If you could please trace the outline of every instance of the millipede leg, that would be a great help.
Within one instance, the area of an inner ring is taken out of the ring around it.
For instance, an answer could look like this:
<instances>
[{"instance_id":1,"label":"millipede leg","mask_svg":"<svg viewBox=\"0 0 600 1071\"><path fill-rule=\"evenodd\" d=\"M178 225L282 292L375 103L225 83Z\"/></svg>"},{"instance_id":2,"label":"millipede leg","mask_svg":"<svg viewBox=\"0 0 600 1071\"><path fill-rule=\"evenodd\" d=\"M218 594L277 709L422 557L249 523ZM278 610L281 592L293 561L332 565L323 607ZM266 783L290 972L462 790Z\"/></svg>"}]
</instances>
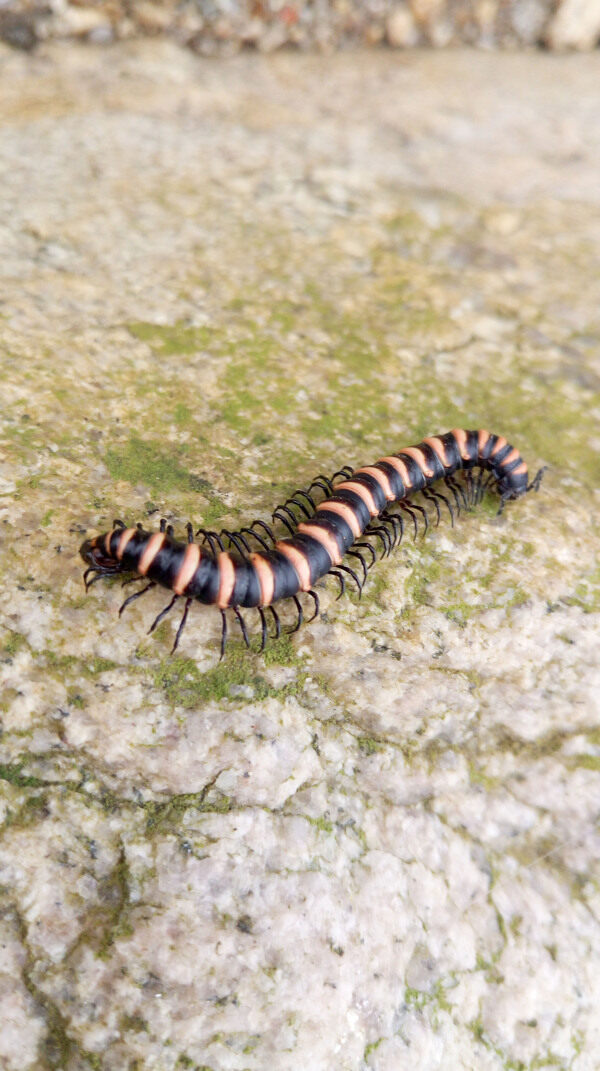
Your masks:
<instances>
[{"instance_id":1,"label":"millipede leg","mask_svg":"<svg viewBox=\"0 0 600 1071\"><path fill-rule=\"evenodd\" d=\"M492 470L488 477L485 481L482 488L483 494L489 487L494 488L498 481L495 474Z\"/></svg>"},{"instance_id":2,"label":"millipede leg","mask_svg":"<svg viewBox=\"0 0 600 1071\"><path fill-rule=\"evenodd\" d=\"M355 550L351 550L347 552L347 556L351 556L356 558L360 560L363 570L363 584L367 581L368 573L367 565L361 553Z\"/></svg>"},{"instance_id":3,"label":"millipede leg","mask_svg":"<svg viewBox=\"0 0 600 1071\"><path fill-rule=\"evenodd\" d=\"M224 609L220 609L221 616L222 622L221 639L220 650L220 657L219 662L223 659L225 652L227 637L227 622L226 613Z\"/></svg>"},{"instance_id":4,"label":"millipede leg","mask_svg":"<svg viewBox=\"0 0 600 1071\"><path fill-rule=\"evenodd\" d=\"M273 617L275 625L275 635L274 637L277 641L280 637L281 633L281 625L279 617L276 611L272 605L268 607Z\"/></svg>"},{"instance_id":5,"label":"millipede leg","mask_svg":"<svg viewBox=\"0 0 600 1071\"><path fill-rule=\"evenodd\" d=\"M369 535L373 535L381 539L383 547L382 557L385 557L389 555L391 549L391 545L388 541L389 537L383 526L370 524L365 530L365 534Z\"/></svg>"},{"instance_id":6,"label":"millipede leg","mask_svg":"<svg viewBox=\"0 0 600 1071\"><path fill-rule=\"evenodd\" d=\"M397 524L399 527L399 534L396 541L399 545L402 542L404 534L404 523L403 518L401 513L395 514L389 513L388 515L391 522L395 525Z\"/></svg>"},{"instance_id":7,"label":"millipede leg","mask_svg":"<svg viewBox=\"0 0 600 1071\"><path fill-rule=\"evenodd\" d=\"M481 501L483 496L482 489L483 477L485 470L481 464L479 467L477 476L475 478L475 487L474 492L475 504L479 504Z\"/></svg>"},{"instance_id":8,"label":"millipede leg","mask_svg":"<svg viewBox=\"0 0 600 1071\"><path fill-rule=\"evenodd\" d=\"M465 510L468 510L469 506L464 487L462 481L455 480L452 476L447 478L448 485L455 488L459 494Z\"/></svg>"},{"instance_id":9,"label":"millipede leg","mask_svg":"<svg viewBox=\"0 0 600 1071\"><path fill-rule=\"evenodd\" d=\"M342 574L336 569L332 569L329 571L329 575L335 576L338 580L340 584L340 590L336 598L336 601L340 599L345 592L345 580Z\"/></svg>"},{"instance_id":10,"label":"millipede leg","mask_svg":"<svg viewBox=\"0 0 600 1071\"><path fill-rule=\"evenodd\" d=\"M262 607L258 606L257 608L259 615L261 619L261 645L259 650L261 654L264 650L266 645L268 633L267 630L267 625L265 615Z\"/></svg>"},{"instance_id":11,"label":"millipede leg","mask_svg":"<svg viewBox=\"0 0 600 1071\"><path fill-rule=\"evenodd\" d=\"M246 533L256 540L263 549L267 552L271 549L265 540L256 532L251 529L253 528L245 527L240 530L240 539ZM250 550L249 546L248 548L249 552Z\"/></svg>"},{"instance_id":12,"label":"millipede leg","mask_svg":"<svg viewBox=\"0 0 600 1071\"><path fill-rule=\"evenodd\" d=\"M319 598L317 594L314 590L310 589L305 593L312 597L315 603L315 611L313 615L309 620L309 623L315 619L318 616L320 608L320 603Z\"/></svg>"},{"instance_id":13,"label":"millipede leg","mask_svg":"<svg viewBox=\"0 0 600 1071\"><path fill-rule=\"evenodd\" d=\"M252 522L252 524L249 528L253 529L256 527L260 527L267 535L274 545L277 541L271 527L261 520L257 519Z\"/></svg>"},{"instance_id":14,"label":"millipede leg","mask_svg":"<svg viewBox=\"0 0 600 1071\"><path fill-rule=\"evenodd\" d=\"M451 527L454 527L455 520L454 516L454 512L451 503L445 495L438 491L433 491L432 489L431 494L436 498L442 501L446 506L448 510L450 517L451 523Z\"/></svg>"},{"instance_id":15,"label":"millipede leg","mask_svg":"<svg viewBox=\"0 0 600 1071\"><path fill-rule=\"evenodd\" d=\"M356 574L353 569L346 565L340 564L337 568L350 575L356 584L358 589L359 597L362 595L363 585Z\"/></svg>"},{"instance_id":16,"label":"millipede leg","mask_svg":"<svg viewBox=\"0 0 600 1071\"><path fill-rule=\"evenodd\" d=\"M526 492L534 491L536 492L538 491L543 477L549 466L544 466L539 469L536 475L526 488Z\"/></svg>"},{"instance_id":17,"label":"millipede leg","mask_svg":"<svg viewBox=\"0 0 600 1071\"><path fill-rule=\"evenodd\" d=\"M428 515L426 509L417 503L413 502L411 504L411 508L418 511L423 516L424 526L423 536L427 533L429 525L429 520Z\"/></svg>"},{"instance_id":18,"label":"millipede leg","mask_svg":"<svg viewBox=\"0 0 600 1071\"><path fill-rule=\"evenodd\" d=\"M461 508L461 502L456 485L449 476L444 479L445 484L451 492L455 503L455 507L457 511L457 515L460 516Z\"/></svg>"},{"instance_id":19,"label":"millipede leg","mask_svg":"<svg viewBox=\"0 0 600 1071\"><path fill-rule=\"evenodd\" d=\"M113 529L124 529L126 526L124 522L119 518L114 518L112 524L113 522Z\"/></svg>"},{"instance_id":20,"label":"millipede leg","mask_svg":"<svg viewBox=\"0 0 600 1071\"><path fill-rule=\"evenodd\" d=\"M436 512L436 518L435 527L439 526L440 521L441 517L440 509L435 497L434 493L429 489L424 489L422 492L423 497L428 501L432 502Z\"/></svg>"},{"instance_id":21,"label":"millipede leg","mask_svg":"<svg viewBox=\"0 0 600 1071\"><path fill-rule=\"evenodd\" d=\"M196 536L202 535L204 543L208 542L212 554L216 557L219 552L224 552L225 548L219 534L215 531L199 528L196 532ZM215 543L217 544L218 550L215 550Z\"/></svg>"},{"instance_id":22,"label":"millipede leg","mask_svg":"<svg viewBox=\"0 0 600 1071\"><path fill-rule=\"evenodd\" d=\"M173 646L171 650L171 654L174 653L178 646L181 635L185 626L189 610L193 600L192 598L186 598L185 607L180 623L178 627Z\"/></svg>"},{"instance_id":23,"label":"millipede leg","mask_svg":"<svg viewBox=\"0 0 600 1071\"><path fill-rule=\"evenodd\" d=\"M188 545L194 542L194 532L192 524L188 521L186 525L186 529Z\"/></svg>"},{"instance_id":24,"label":"millipede leg","mask_svg":"<svg viewBox=\"0 0 600 1071\"><path fill-rule=\"evenodd\" d=\"M299 600L296 595L293 595L292 598L295 604L297 611L298 615L296 623L294 627L286 629L287 634L292 634L296 632L300 627L302 623L303 619L303 611L302 606Z\"/></svg>"},{"instance_id":25,"label":"millipede leg","mask_svg":"<svg viewBox=\"0 0 600 1071\"><path fill-rule=\"evenodd\" d=\"M95 573L98 575L93 579L98 579L103 573L93 567L89 567L84 571L83 576L83 580L86 592L94 581L90 581L89 584L87 579L90 574Z\"/></svg>"},{"instance_id":26,"label":"millipede leg","mask_svg":"<svg viewBox=\"0 0 600 1071\"><path fill-rule=\"evenodd\" d=\"M391 549L395 548L399 541L399 538L397 524L397 518L386 511L382 516L384 520L384 526L391 539Z\"/></svg>"},{"instance_id":27,"label":"millipede leg","mask_svg":"<svg viewBox=\"0 0 600 1071\"><path fill-rule=\"evenodd\" d=\"M286 507L291 504L295 504L308 520L312 516L312 512L308 509L304 503L300 501L295 497L289 497L282 506ZM310 501L314 511L315 507L310 496L307 495ZM300 494L305 494L305 492L298 491L293 494L295 495Z\"/></svg>"},{"instance_id":28,"label":"millipede leg","mask_svg":"<svg viewBox=\"0 0 600 1071\"><path fill-rule=\"evenodd\" d=\"M152 633L156 628L160 622L170 611L179 597L178 595L174 595L171 601L157 616L154 620L148 631L148 634Z\"/></svg>"},{"instance_id":29,"label":"millipede leg","mask_svg":"<svg viewBox=\"0 0 600 1071\"><path fill-rule=\"evenodd\" d=\"M288 499L288 501L295 501L295 496L299 495L307 499L311 506L314 512L316 506L314 500L310 494L310 490L295 489L292 499Z\"/></svg>"},{"instance_id":30,"label":"millipede leg","mask_svg":"<svg viewBox=\"0 0 600 1071\"><path fill-rule=\"evenodd\" d=\"M377 561L377 556L375 551L373 547L370 543L365 541L361 541L354 544L352 549L358 549L356 548L364 549L369 551L371 555L371 560L367 568L370 569Z\"/></svg>"},{"instance_id":31,"label":"millipede leg","mask_svg":"<svg viewBox=\"0 0 600 1071\"><path fill-rule=\"evenodd\" d=\"M234 546L242 558L246 559L249 548L243 536L238 533L232 532L223 528L220 533L220 535L228 539L230 544ZM241 542L243 546L239 546Z\"/></svg>"},{"instance_id":32,"label":"millipede leg","mask_svg":"<svg viewBox=\"0 0 600 1071\"><path fill-rule=\"evenodd\" d=\"M167 519L163 517L160 521L159 526L159 530L161 533L165 533L167 525Z\"/></svg>"},{"instance_id":33,"label":"millipede leg","mask_svg":"<svg viewBox=\"0 0 600 1071\"><path fill-rule=\"evenodd\" d=\"M90 580L85 580L85 587L86 593L91 586L106 575L107 575L107 572L103 570L95 571L97 570L87 570L85 575L92 571L96 572L96 575Z\"/></svg>"},{"instance_id":34,"label":"millipede leg","mask_svg":"<svg viewBox=\"0 0 600 1071\"><path fill-rule=\"evenodd\" d=\"M156 586L156 583L152 581L142 589L125 599L118 611L119 616L121 616L125 608L132 602L139 598L146 592ZM143 579L140 577L134 577L133 580Z\"/></svg>"},{"instance_id":35,"label":"millipede leg","mask_svg":"<svg viewBox=\"0 0 600 1071\"><path fill-rule=\"evenodd\" d=\"M286 527L292 537L294 536L298 522L291 510L285 506L280 506L273 512L272 517L273 521L278 520ZM291 520L291 525L284 515L285 513Z\"/></svg>"},{"instance_id":36,"label":"millipede leg","mask_svg":"<svg viewBox=\"0 0 600 1071\"><path fill-rule=\"evenodd\" d=\"M308 491L310 492L314 486L323 491L326 496L333 494L333 485L330 478L327 477L320 473L312 482L309 486Z\"/></svg>"},{"instance_id":37,"label":"millipede leg","mask_svg":"<svg viewBox=\"0 0 600 1071\"><path fill-rule=\"evenodd\" d=\"M236 617L240 625L240 627L245 644L247 648L250 648L250 644L246 626L245 622L237 606L234 606L233 609Z\"/></svg>"},{"instance_id":38,"label":"millipede leg","mask_svg":"<svg viewBox=\"0 0 600 1071\"><path fill-rule=\"evenodd\" d=\"M349 466L345 466L338 470L333 474L331 478L331 483L339 476L343 477L343 479L348 479L352 475L354 470Z\"/></svg>"},{"instance_id":39,"label":"millipede leg","mask_svg":"<svg viewBox=\"0 0 600 1071\"><path fill-rule=\"evenodd\" d=\"M250 545L245 537L244 532L246 530L240 530L235 534L242 544L244 548L245 554L248 555L252 553L252 550Z\"/></svg>"},{"instance_id":40,"label":"millipede leg","mask_svg":"<svg viewBox=\"0 0 600 1071\"><path fill-rule=\"evenodd\" d=\"M413 522L414 530L413 537L413 541L415 541L417 537L418 533L418 523L417 518L412 505L408 503L406 498L399 503L399 508L410 515Z\"/></svg>"},{"instance_id":41,"label":"millipede leg","mask_svg":"<svg viewBox=\"0 0 600 1071\"><path fill-rule=\"evenodd\" d=\"M454 513L451 505L447 497L439 491L429 487L428 494L435 500L440 501L447 506L451 522L451 527L454 527ZM438 510L438 525L441 518L439 508Z\"/></svg>"}]
</instances>

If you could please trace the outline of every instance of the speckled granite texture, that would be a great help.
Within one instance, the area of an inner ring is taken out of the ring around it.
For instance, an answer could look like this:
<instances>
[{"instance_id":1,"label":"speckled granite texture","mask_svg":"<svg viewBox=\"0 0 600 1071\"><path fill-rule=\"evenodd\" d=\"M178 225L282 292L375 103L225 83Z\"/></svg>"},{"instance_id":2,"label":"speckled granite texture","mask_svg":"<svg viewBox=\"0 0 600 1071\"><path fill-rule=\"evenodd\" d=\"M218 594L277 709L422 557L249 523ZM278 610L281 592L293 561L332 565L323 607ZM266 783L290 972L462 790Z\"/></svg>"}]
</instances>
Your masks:
<instances>
[{"instance_id":1,"label":"speckled granite texture","mask_svg":"<svg viewBox=\"0 0 600 1071\"><path fill-rule=\"evenodd\" d=\"M5 1071L304 1071L551 1071L596 1071L600 1063L600 792L598 496L599 474L600 60L595 57L370 54L329 59L241 57L218 66L158 42L102 50L49 47L31 57L0 51L0 356L2 364L1 541L0 1067ZM119 618L120 586L100 583L84 596L77 550L83 536L123 519L236 526L262 516L318 473L362 462L458 424L501 431L517 444L532 467L550 465L542 489L496 517L492 498L452 528L447 521L374 568L362 602L322 585L322 618L258 656L234 638L225 661L218 663L219 615L196 607L175 658L168 657L175 621L145 633L166 597L151 591Z\"/></svg>"}]
</instances>

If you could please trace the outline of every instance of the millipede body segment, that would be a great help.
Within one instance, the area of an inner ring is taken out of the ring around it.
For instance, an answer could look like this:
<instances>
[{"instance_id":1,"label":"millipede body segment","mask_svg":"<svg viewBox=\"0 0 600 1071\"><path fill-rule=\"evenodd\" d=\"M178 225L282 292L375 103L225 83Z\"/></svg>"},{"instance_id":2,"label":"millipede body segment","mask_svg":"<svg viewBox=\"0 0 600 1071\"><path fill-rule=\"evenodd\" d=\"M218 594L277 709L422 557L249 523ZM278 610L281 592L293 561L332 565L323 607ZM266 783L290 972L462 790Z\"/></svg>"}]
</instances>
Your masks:
<instances>
[{"instance_id":1,"label":"millipede body segment","mask_svg":"<svg viewBox=\"0 0 600 1071\"><path fill-rule=\"evenodd\" d=\"M297 617L294 632L303 621L303 607L298 595L306 592L313 600L315 617L320 605L313 585L330 572L338 578L342 594L348 575L356 582L359 592L376 555L371 539L379 541L385 555L403 538L405 521L417 532L419 523L428 524L428 512L423 501L433 507L438 522L442 503L454 523L454 514L478 502L489 485L500 494L500 511L505 503L539 487L544 469L529 483L527 465L505 438L482 430L454 429L357 469L344 468L330 477L318 476L307 490L300 490L274 511L273 518L282 523L288 534L278 539L269 524L259 521L236 532L224 530L219 533L199 529L204 542L196 544L191 524L187 525L187 542L175 540L172 527L162 520L159 531L151 532L116 521L111 531L85 541L79 551L89 567L84 574L86 588L102 576L124 573L135 574L126 583L147 579L147 585L124 601L121 609L157 584L173 592L172 600L153 622L151 632L181 597L186 602L173 650L177 645L193 600L220 608L222 619L221 655L226 648L228 608L235 614L247 644L248 636L240 608L256 608L260 615L263 648L267 637L266 608L271 612L277 637L282 629L274 604L287 599L294 601ZM346 563L345 557L361 562L362 576ZM447 493L432 487L442 480ZM465 480L453 479L462 469ZM420 492L421 501L413 501Z\"/></svg>"}]
</instances>

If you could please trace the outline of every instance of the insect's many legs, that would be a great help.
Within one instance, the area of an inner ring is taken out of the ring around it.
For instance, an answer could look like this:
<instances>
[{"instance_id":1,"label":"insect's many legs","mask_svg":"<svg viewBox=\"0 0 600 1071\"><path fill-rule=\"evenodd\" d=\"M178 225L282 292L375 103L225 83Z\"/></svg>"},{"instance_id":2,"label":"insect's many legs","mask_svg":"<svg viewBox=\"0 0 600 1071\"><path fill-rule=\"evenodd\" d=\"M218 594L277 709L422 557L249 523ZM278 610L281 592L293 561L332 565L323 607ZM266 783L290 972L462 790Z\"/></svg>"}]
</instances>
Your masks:
<instances>
[{"instance_id":1,"label":"insect's many legs","mask_svg":"<svg viewBox=\"0 0 600 1071\"><path fill-rule=\"evenodd\" d=\"M178 646L180 638L186 623L189 609L193 601L193 598L186 598L184 611L179 625L177 631L171 653L172 654L174 653Z\"/></svg>"},{"instance_id":2,"label":"insect's many legs","mask_svg":"<svg viewBox=\"0 0 600 1071\"><path fill-rule=\"evenodd\" d=\"M175 594L167 606L157 615L149 629L148 634L152 633L165 616L171 611L180 595Z\"/></svg>"},{"instance_id":3,"label":"insect's many legs","mask_svg":"<svg viewBox=\"0 0 600 1071\"><path fill-rule=\"evenodd\" d=\"M542 466L538 471L535 476L532 480L528 485L526 489L526 493L533 491L537 492L538 491L545 472L546 472L549 466Z\"/></svg>"},{"instance_id":4,"label":"insect's many legs","mask_svg":"<svg viewBox=\"0 0 600 1071\"><path fill-rule=\"evenodd\" d=\"M434 490L430 487L422 492L424 498L427 500L432 502L436 511L436 527L440 524L441 516L439 501L446 505L449 513L452 527L454 527L454 513L451 505L447 497L438 491Z\"/></svg>"},{"instance_id":5,"label":"insect's many legs","mask_svg":"<svg viewBox=\"0 0 600 1071\"><path fill-rule=\"evenodd\" d=\"M225 547L221 538L220 534L213 530L208 530L200 527L196 532L196 536L201 535L203 536L202 543L208 543L211 553L216 557L219 553L224 551Z\"/></svg>"},{"instance_id":6,"label":"insect's many legs","mask_svg":"<svg viewBox=\"0 0 600 1071\"><path fill-rule=\"evenodd\" d=\"M148 591L157 586L155 582L151 581L147 585L124 600L119 609L119 616L121 616L127 606L131 603L136 600ZM140 576L135 576L128 580L124 581L123 586L139 580L143 580L144 578Z\"/></svg>"},{"instance_id":7,"label":"insect's many legs","mask_svg":"<svg viewBox=\"0 0 600 1071\"><path fill-rule=\"evenodd\" d=\"M265 607L256 607L260 622L260 640L259 653L264 650L269 637L268 630L267 613L271 615L274 625L273 639L278 640L282 633L281 621L278 612L271 604ZM237 606L230 607L240 627L245 646L251 649L251 641L246 622ZM227 609L220 609L221 617L221 632L220 659L224 657L228 636ZM292 634L298 630L304 619L303 607L297 595L290 597L296 606L297 618L295 623L292 627L284 629L286 633ZM318 615L320 607L318 594L312 589L304 593L312 597L315 605L314 614L307 620L312 621ZM151 629L169 612L175 600L173 600L161 613ZM191 600L186 600L186 607L176 640L178 640L187 616L188 604ZM348 567L340 566L339 568L351 573L360 586L360 581Z\"/></svg>"},{"instance_id":8,"label":"insect's many legs","mask_svg":"<svg viewBox=\"0 0 600 1071\"><path fill-rule=\"evenodd\" d=\"M354 571L348 566L341 564L331 569L329 575L335 575L340 584L340 591L337 597L338 600L344 594L346 585L344 573L349 574L356 583L359 595L359 599L362 594L364 581L361 581Z\"/></svg>"},{"instance_id":9,"label":"insect's many legs","mask_svg":"<svg viewBox=\"0 0 600 1071\"><path fill-rule=\"evenodd\" d=\"M444 482L450 489L455 496L459 511L461 507L468 511L469 506L464 487L461 482L455 480L453 476L446 476ZM459 499L462 506L458 506Z\"/></svg>"},{"instance_id":10,"label":"insect's many legs","mask_svg":"<svg viewBox=\"0 0 600 1071\"><path fill-rule=\"evenodd\" d=\"M90 567L84 571L83 578L86 593L92 585L99 580L109 574L117 571L118 570L101 569ZM90 574L95 574L91 580L87 580Z\"/></svg>"},{"instance_id":11,"label":"insect's many legs","mask_svg":"<svg viewBox=\"0 0 600 1071\"><path fill-rule=\"evenodd\" d=\"M320 491L326 498L335 492L334 482L337 478L348 479L354 471L350 466L345 466L328 477L323 474L319 474L306 489L296 489L291 496L275 509L272 515L273 520L279 520L285 526L289 533L293 536L300 518L295 515L291 507L295 506L305 519L311 519L316 509L316 504L313 492L314 488ZM311 509L306 505L307 501Z\"/></svg>"}]
</instances>

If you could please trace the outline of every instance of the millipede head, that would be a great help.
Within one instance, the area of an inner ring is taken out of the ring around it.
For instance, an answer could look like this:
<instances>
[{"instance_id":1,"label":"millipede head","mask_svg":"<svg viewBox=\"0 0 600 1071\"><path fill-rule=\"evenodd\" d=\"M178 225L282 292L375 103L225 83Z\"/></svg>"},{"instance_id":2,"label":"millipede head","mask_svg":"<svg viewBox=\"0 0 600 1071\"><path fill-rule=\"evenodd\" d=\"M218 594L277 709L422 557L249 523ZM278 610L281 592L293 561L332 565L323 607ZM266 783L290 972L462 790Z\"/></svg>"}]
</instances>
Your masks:
<instances>
[{"instance_id":1,"label":"millipede head","mask_svg":"<svg viewBox=\"0 0 600 1071\"><path fill-rule=\"evenodd\" d=\"M115 573L120 571L120 566L118 562L106 555L104 548L101 544L98 544L97 539L87 540L82 543L79 553L89 567L84 574L84 580L87 589L89 584L86 578L90 571L94 571L98 576Z\"/></svg>"}]
</instances>

